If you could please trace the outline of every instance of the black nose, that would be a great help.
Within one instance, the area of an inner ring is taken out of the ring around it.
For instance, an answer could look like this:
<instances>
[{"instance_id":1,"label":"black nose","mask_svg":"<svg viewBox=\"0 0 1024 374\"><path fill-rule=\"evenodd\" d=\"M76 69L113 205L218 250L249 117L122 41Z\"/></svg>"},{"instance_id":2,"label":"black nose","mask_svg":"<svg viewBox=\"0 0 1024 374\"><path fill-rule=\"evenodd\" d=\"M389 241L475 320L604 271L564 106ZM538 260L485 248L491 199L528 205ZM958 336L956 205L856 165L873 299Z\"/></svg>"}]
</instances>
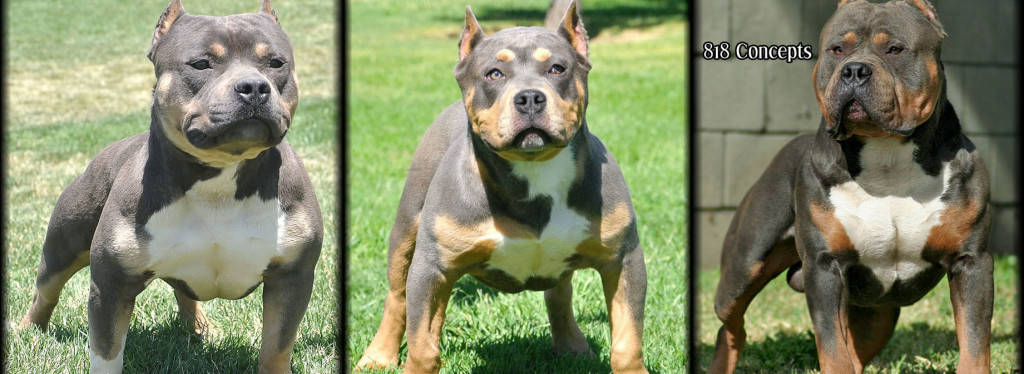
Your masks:
<instances>
[{"instance_id":1,"label":"black nose","mask_svg":"<svg viewBox=\"0 0 1024 374\"><path fill-rule=\"evenodd\" d=\"M543 111L546 101L546 96L541 91L535 90L525 90L518 93L514 98L514 105L518 112L525 114L535 114Z\"/></svg>"},{"instance_id":2,"label":"black nose","mask_svg":"<svg viewBox=\"0 0 1024 374\"><path fill-rule=\"evenodd\" d=\"M268 81L262 78L256 77L248 77L240 80L235 84L234 88L240 99L249 104L255 106L266 102L270 95L271 91L270 85Z\"/></svg>"},{"instance_id":3,"label":"black nose","mask_svg":"<svg viewBox=\"0 0 1024 374\"><path fill-rule=\"evenodd\" d=\"M841 76L844 82L856 86L862 85L867 82L872 74L872 71L870 67L862 63L854 62L844 66L841 72Z\"/></svg>"}]
</instances>

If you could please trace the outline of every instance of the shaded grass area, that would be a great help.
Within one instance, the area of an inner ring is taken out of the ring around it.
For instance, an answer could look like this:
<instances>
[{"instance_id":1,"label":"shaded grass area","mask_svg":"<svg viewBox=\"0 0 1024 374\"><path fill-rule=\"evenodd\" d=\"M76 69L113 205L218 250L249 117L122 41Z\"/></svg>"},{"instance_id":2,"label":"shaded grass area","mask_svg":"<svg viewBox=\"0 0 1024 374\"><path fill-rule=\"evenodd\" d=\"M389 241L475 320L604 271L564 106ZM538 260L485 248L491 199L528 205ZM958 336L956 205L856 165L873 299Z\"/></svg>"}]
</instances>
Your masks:
<instances>
[{"instance_id":1,"label":"shaded grass area","mask_svg":"<svg viewBox=\"0 0 1024 374\"><path fill-rule=\"evenodd\" d=\"M101 149L118 140L148 129L150 93L156 79L146 55L154 25L166 4L94 2L48 4L16 0L7 6L7 100L5 128L6 170L5 191L5 322L19 322L26 311L33 291L40 250L49 217L58 195ZM309 170L324 217L325 237L310 306L302 322L291 360L296 373L332 373L340 360L336 354L337 257L336 170L338 112L334 92L337 47L334 38L335 18L330 2L292 1L274 6L295 47L302 97L288 137ZM126 373L255 373L262 326L262 287L242 300L216 300L202 303L216 330L200 338L178 327L172 288L157 280L138 296L124 355ZM32 373L79 373L89 371L87 305L90 271L87 267L67 283L46 334L34 328L22 331L7 329L5 371ZM223 15L258 10L259 2L205 3L184 2L191 14Z\"/></svg>"},{"instance_id":2,"label":"shaded grass area","mask_svg":"<svg viewBox=\"0 0 1024 374\"><path fill-rule=\"evenodd\" d=\"M384 0L350 2L349 139L349 254L347 368L355 363L379 326L387 284L385 275L387 242L411 157L419 138L438 113L462 96L451 72L457 59L457 38L462 31L465 2L447 0L425 3ZM597 36L591 31L590 103L587 115L590 130L601 138L617 159L632 191L648 273L644 350L646 362L652 372L681 373L687 363L685 340L685 228L686 222L685 117L686 109L685 23L681 15L653 15L665 6L657 1L588 1L583 20L590 30L588 14L610 14L621 7L643 7L640 18L653 20L637 22L629 13L606 23ZM574 278L574 313L597 358L560 357L552 354L549 328L541 292L527 292L513 295L496 292L468 277L457 282L448 311L442 339L442 373L511 373L534 372L609 373L609 323L599 279L595 271L582 270ZM518 1L505 0L471 4L487 34L512 25L541 25L548 0ZM407 352L403 342L399 358L404 362Z\"/></svg>"},{"instance_id":3,"label":"shaded grass area","mask_svg":"<svg viewBox=\"0 0 1024 374\"><path fill-rule=\"evenodd\" d=\"M818 363L812 326L804 294L793 291L786 283L784 275L769 283L753 301L745 315L747 336L747 344L741 355L737 371L813 373L818 372ZM956 371L959 354L947 279L943 279L931 292L916 304L903 308L892 339L866 369L864 373L950 373ZM1002 256L996 258L994 269L995 292L992 325L992 373L1007 373L1020 368L1016 361L1018 352L1017 299L1017 256ZM699 348L701 367L707 368L714 350L715 336L722 323L715 317L713 309L714 295L720 272L716 269L699 272Z\"/></svg>"}]
</instances>

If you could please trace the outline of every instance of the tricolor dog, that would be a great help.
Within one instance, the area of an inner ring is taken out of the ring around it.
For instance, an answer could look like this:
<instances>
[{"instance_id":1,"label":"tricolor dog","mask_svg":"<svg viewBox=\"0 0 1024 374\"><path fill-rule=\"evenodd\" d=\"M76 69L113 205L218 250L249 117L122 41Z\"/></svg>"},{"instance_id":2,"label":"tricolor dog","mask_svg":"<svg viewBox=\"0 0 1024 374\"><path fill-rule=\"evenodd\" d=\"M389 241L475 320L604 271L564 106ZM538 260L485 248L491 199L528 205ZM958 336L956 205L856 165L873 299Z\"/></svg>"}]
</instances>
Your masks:
<instances>
[{"instance_id":1,"label":"tricolor dog","mask_svg":"<svg viewBox=\"0 0 1024 374\"><path fill-rule=\"evenodd\" d=\"M722 323L709 373L733 373L745 339L743 312L765 284L785 270L790 286L806 293L822 373L860 373L891 337L901 308L917 302L944 277L948 277L960 356L958 373L988 373L990 332L993 302L993 261L987 250L990 230L989 179L979 152L964 134L952 105L947 99L940 49L945 33L931 4L925 0L902 0L879 4L856 0L843 1L820 33L820 53L812 79L822 118L817 134L799 136L782 149L741 202L725 238L715 310Z\"/></svg>"},{"instance_id":2,"label":"tricolor dog","mask_svg":"<svg viewBox=\"0 0 1024 374\"><path fill-rule=\"evenodd\" d=\"M646 275L631 198L618 165L600 140L588 131L585 115L590 65L586 32L573 2L555 31L537 27L516 27L485 36L471 10L467 6L465 28L460 39L454 75L462 91L462 101L447 107L427 130L413 156L390 239L387 272L389 284L380 327L356 367L397 366L403 335L407 335L409 356L404 364L406 373L437 373L441 366L441 338L446 309L456 281L467 274L496 289L513 293L529 290L544 290L555 353L593 354L573 317L571 303L573 271L591 267L600 273L611 321L611 367L615 373L646 373L641 352Z\"/></svg>"},{"instance_id":3,"label":"tricolor dog","mask_svg":"<svg viewBox=\"0 0 1024 374\"><path fill-rule=\"evenodd\" d=\"M315 266L321 249L323 228L319 207L309 178L298 156L284 138L292 123L299 97L292 48L268 0L264 1L258 13L217 17L188 15L178 0L173 0L158 20L149 53L158 79L153 94L150 130L106 147L59 197L44 240L34 299L20 326L37 325L46 329L63 286L74 273L91 264L91 283L88 308L91 373L121 373L129 324L137 295L154 279L162 279L174 288L180 317L190 328L203 333L210 325L196 300L243 298L263 283L263 330L258 362L260 373L290 373L290 356L300 323L310 299Z\"/></svg>"}]
</instances>

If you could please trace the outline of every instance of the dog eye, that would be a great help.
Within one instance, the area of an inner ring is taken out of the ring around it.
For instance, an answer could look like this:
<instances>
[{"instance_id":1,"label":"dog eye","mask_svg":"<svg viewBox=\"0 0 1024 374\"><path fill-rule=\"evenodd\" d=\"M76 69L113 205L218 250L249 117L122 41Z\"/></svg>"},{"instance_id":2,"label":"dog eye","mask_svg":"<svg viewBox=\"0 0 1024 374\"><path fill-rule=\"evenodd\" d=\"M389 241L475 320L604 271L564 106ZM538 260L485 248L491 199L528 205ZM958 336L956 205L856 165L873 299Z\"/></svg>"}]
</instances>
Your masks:
<instances>
[{"instance_id":1,"label":"dog eye","mask_svg":"<svg viewBox=\"0 0 1024 374\"><path fill-rule=\"evenodd\" d=\"M830 50L836 55L842 55L842 53L843 51L841 46L837 46L835 47L834 47Z\"/></svg>"},{"instance_id":2,"label":"dog eye","mask_svg":"<svg viewBox=\"0 0 1024 374\"><path fill-rule=\"evenodd\" d=\"M285 63L280 60L276 59L272 59L269 64L270 67L273 68L278 69L276 68L281 68L284 64Z\"/></svg>"},{"instance_id":3,"label":"dog eye","mask_svg":"<svg viewBox=\"0 0 1024 374\"><path fill-rule=\"evenodd\" d=\"M905 48L895 46L891 46L888 50L887 53L890 54L897 55L903 51L904 49Z\"/></svg>"},{"instance_id":4,"label":"dog eye","mask_svg":"<svg viewBox=\"0 0 1024 374\"><path fill-rule=\"evenodd\" d=\"M548 73L551 74L557 75L562 73L565 71L565 67L561 65L555 64L549 69Z\"/></svg>"},{"instance_id":5,"label":"dog eye","mask_svg":"<svg viewBox=\"0 0 1024 374\"><path fill-rule=\"evenodd\" d=\"M500 70L496 69L492 69L486 74L486 78L490 80L496 80L500 79L504 77L504 75Z\"/></svg>"},{"instance_id":6,"label":"dog eye","mask_svg":"<svg viewBox=\"0 0 1024 374\"><path fill-rule=\"evenodd\" d=\"M208 60L202 59L204 60L200 60L193 62L189 63L190 66L197 70L201 70L210 69L211 67L210 63Z\"/></svg>"}]
</instances>

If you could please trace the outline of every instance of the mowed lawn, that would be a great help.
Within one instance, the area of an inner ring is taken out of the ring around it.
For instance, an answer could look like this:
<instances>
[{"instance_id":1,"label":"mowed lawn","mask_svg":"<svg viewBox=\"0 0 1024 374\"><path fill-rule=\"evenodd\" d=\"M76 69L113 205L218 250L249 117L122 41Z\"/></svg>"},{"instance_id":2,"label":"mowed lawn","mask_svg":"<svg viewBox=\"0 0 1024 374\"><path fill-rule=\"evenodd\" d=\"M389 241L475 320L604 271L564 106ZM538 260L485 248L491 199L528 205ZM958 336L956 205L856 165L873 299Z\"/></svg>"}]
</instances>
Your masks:
<instances>
[{"instance_id":1,"label":"mowed lawn","mask_svg":"<svg viewBox=\"0 0 1024 374\"><path fill-rule=\"evenodd\" d=\"M20 331L10 327L21 320L32 297L41 248L48 221L58 195L104 146L148 129L150 96L155 79L151 62L146 57L155 23L167 4L167 0L140 2L59 2L11 1L6 7L6 157L4 254L5 258L5 373L85 373L89 367L87 307L90 269L82 270L67 283L46 334L35 328ZM332 373L341 360L336 354L338 245L336 203L338 113L335 82L338 71L335 10L332 1L297 1L275 2L276 13L293 42L302 98L288 136L311 174L323 214L326 233L310 307L302 321L291 365L296 373ZM155 281L138 296L124 354L126 373L255 373L262 323L262 287L242 300L216 300L202 303L217 330L199 339L178 326L172 289L161 281ZM257 11L260 1L204 2L186 0L184 5L191 14L223 15Z\"/></svg>"},{"instance_id":2,"label":"mowed lawn","mask_svg":"<svg viewBox=\"0 0 1024 374\"><path fill-rule=\"evenodd\" d=\"M513 25L541 25L548 0L488 1L445 0L426 2L375 0L349 3L349 116L348 307L347 364L350 369L366 348L380 323L387 283L385 274L387 242L413 151L426 128L444 108L462 98L451 71L457 60L457 40L464 25L464 7L471 4L487 35ZM682 373L687 363L686 344L686 169L686 25L682 7L672 2L632 0L610 1L586 1L582 17L590 34L592 70L589 76L590 100L587 118L591 131L601 138L618 160L632 193L648 272L644 348L646 364L653 372ZM609 373L609 323L597 271L580 270L574 278L574 313L597 358L557 357L553 354L542 292L497 293L467 276L457 283L447 314L442 340L442 373ZM399 358L404 364L408 351L403 342Z\"/></svg>"},{"instance_id":3,"label":"mowed lawn","mask_svg":"<svg viewBox=\"0 0 1024 374\"><path fill-rule=\"evenodd\" d=\"M756 296L745 315L747 338L747 344L741 356L737 371L756 372L817 373L818 365L812 326L804 294L793 291L786 283L784 275L780 275ZM893 337L865 371L867 373L951 373L956 371L959 354L950 298L948 280L944 278L931 292L916 304L903 308ZM992 324L991 368L993 373L1019 372L1018 355L1018 293L1017 256L1000 256L995 258L994 275L995 288ZM699 271L699 327L701 368L709 366L714 347L716 334L721 323L715 316L713 308L714 296L719 276L718 269Z\"/></svg>"}]
</instances>

